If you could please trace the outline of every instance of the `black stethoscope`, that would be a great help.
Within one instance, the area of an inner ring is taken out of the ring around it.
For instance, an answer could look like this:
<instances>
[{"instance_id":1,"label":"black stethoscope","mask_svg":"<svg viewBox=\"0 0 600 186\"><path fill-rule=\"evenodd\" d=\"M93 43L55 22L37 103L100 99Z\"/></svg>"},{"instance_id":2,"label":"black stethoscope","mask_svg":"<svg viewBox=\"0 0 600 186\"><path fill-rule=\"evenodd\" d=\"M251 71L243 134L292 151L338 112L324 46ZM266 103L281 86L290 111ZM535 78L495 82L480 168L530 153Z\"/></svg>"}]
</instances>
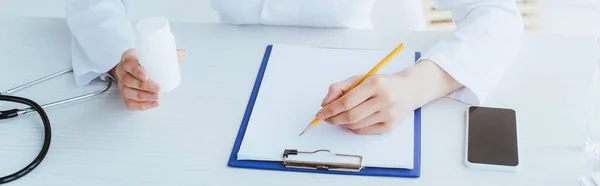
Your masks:
<instances>
[{"instance_id":1,"label":"black stethoscope","mask_svg":"<svg viewBox=\"0 0 600 186\"><path fill-rule=\"evenodd\" d=\"M41 78L3 92L0 92L0 101L5 101L19 103L29 106L21 109L13 109L0 111L0 120L12 118L34 112L38 113L42 120L44 131L44 142L41 150L36 158L22 169L12 174L0 178L0 184L7 183L18 179L29 173L39 165L45 157L50 147L51 135L51 128L49 119L44 110L46 108L64 104L100 95L110 89L112 82L111 80L107 80L106 86L99 90L86 94L62 100L42 105L40 105L34 101L26 98L9 95L22 89L66 73L72 72L72 69L66 69Z\"/></svg>"}]
</instances>

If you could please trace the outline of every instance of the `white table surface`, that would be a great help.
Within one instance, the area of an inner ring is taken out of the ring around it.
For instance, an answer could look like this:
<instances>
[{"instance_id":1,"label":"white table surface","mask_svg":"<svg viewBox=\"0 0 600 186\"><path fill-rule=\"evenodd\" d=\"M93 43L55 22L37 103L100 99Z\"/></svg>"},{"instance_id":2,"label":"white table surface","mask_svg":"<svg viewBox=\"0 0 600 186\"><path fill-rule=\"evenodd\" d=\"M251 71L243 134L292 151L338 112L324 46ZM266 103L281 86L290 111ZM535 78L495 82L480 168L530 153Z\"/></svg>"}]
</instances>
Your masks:
<instances>
[{"instance_id":1,"label":"white table surface","mask_svg":"<svg viewBox=\"0 0 600 186\"><path fill-rule=\"evenodd\" d=\"M25 177L8 185L276 185L530 185L576 185L579 177L593 171L600 171L600 163L592 160L583 150L583 137L592 63L597 60L598 44L595 38L542 35L531 35L514 67L509 70L499 86L484 105L514 108L518 113L521 161L521 170L517 172L486 171L467 168L463 165L464 149L464 111L468 106L454 100L442 99L423 107L422 138L422 170L420 178L367 177L229 168L227 164L266 44L276 43L363 48L376 48L389 49L402 41L408 47L424 51L445 35L438 33L412 32L381 32L325 29L246 27L207 24L173 23L173 30L179 46L188 50L186 59L182 64L183 84L173 92L162 96L161 107L144 112L128 111L114 87L105 95L85 101L47 110L52 123L53 132L51 150L41 165ZM0 90L4 90L70 66L69 59L70 35L63 19L56 18L12 18L0 20ZM12 173L31 161L41 147L43 133L40 123L34 114L17 119L0 122L0 176ZM72 96L99 88L102 84L97 82L85 87L77 87L69 74L16 94L44 103L68 96Z\"/></svg>"}]
</instances>

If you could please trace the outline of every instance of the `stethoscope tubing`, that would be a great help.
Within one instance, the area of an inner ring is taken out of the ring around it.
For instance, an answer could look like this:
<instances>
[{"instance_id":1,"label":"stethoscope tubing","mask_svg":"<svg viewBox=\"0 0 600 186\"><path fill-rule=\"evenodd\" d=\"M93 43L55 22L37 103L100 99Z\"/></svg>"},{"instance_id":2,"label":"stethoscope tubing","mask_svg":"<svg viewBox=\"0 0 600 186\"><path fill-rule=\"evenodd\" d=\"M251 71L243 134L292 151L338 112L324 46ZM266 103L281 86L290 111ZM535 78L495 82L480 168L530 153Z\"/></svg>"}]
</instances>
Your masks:
<instances>
[{"instance_id":1,"label":"stethoscope tubing","mask_svg":"<svg viewBox=\"0 0 600 186\"><path fill-rule=\"evenodd\" d=\"M15 173L0 178L0 184L11 182L25 176L39 165L45 157L50 147L51 137L51 126L50 121L44 109L92 97L97 96L109 90L112 85L112 81L108 80L105 87L96 91L81 95L57 101L42 105L40 105L34 101L26 98L9 95L22 89L48 80L60 75L74 71L71 69L66 69L35 80L8 90L0 93L0 101L6 101L20 103L30 106L22 109L15 109L0 111L0 120L13 118L22 115L36 111L42 120L44 129L44 140L42 148L37 157L29 164Z\"/></svg>"},{"instance_id":2,"label":"stethoscope tubing","mask_svg":"<svg viewBox=\"0 0 600 186\"><path fill-rule=\"evenodd\" d=\"M41 149L37 157L29 164L20 170L14 173L0 178L0 184L11 182L20 178L24 176L29 173L39 165L45 157L50 147L51 139L51 131L50 122L48 117L43 108L35 102L26 98L19 97L7 95L0 95L0 101L7 101L20 103L31 106L33 110L37 111L42 120L44 129L44 141Z\"/></svg>"},{"instance_id":3,"label":"stethoscope tubing","mask_svg":"<svg viewBox=\"0 0 600 186\"><path fill-rule=\"evenodd\" d=\"M106 84L102 89L92 92L78 96L65 99L45 104L41 105L41 108L47 109L47 108L60 105L65 104L92 97L97 96L109 90L112 85L112 81L108 80ZM8 95L28 87L48 80L60 75L61 75L74 71L71 69L67 69L60 71L43 77L13 88L0 93L0 95ZM18 110L19 115L23 115L35 111L32 106L27 108L19 109Z\"/></svg>"},{"instance_id":4,"label":"stethoscope tubing","mask_svg":"<svg viewBox=\"0 0 600 186\"><path fill-rule=\"evenodd\" d=\"M43 77L32 81L19 86L13 88L0 93L0 95L6 95L11 94L20 90L28 87L39 83L53 78L60 75L68 73L73 71L73 70L69 68Z\"/></svg>"}]
</instances>

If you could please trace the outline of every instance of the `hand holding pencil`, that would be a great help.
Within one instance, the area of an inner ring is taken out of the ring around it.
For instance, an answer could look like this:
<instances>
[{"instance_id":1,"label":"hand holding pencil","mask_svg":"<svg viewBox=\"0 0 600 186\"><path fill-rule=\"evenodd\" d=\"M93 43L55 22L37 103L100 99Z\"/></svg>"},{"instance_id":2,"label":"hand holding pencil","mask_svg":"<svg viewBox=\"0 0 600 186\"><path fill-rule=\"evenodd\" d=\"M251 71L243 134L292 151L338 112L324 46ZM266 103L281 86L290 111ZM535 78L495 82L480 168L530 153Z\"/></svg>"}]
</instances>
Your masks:
<instances>
[{"instance_id":1,"label":"hand holding pencil","mask_svg":"<svg viewBox=\"0 0 600 186\"><path fill-rule=\"evenodd\" d=\"M403 79L400 74L390 75L377 75L377 72L387 64L394 57L404 49L404 45L400 44L370 71L364 75L360 76L354 76L343 81L331 85L328 93L322 103L323 108L316 113L316 118L302 131L301 135L311 128L319 124L323 120L331 124L340 125L360 134L384 133L389 131L393 128L393 124L400 119L398 113L409 109L413 105L403 104L397 102L409 92L403 86Z\"/></svg>"}]
</instances>

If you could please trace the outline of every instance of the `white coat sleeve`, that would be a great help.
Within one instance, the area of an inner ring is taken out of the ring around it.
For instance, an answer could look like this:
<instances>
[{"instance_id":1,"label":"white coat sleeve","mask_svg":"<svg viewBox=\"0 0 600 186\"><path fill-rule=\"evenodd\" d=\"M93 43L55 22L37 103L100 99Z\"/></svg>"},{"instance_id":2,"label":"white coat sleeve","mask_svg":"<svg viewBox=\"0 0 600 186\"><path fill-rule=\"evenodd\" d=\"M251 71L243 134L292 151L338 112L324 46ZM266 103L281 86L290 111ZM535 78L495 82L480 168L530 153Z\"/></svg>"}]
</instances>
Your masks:
<instances>
[{"instance_id":1,"label":"white coat sleeve","mask_svg":"<svg viewBox=\"0 0 600 186\"><path fill-rule=\"evenodd\" d=\"M434 0L435 5L441 9L450 9L452 13L452 18L457 27L455 32L434 45L420 60L429 59L438 65L464 86L464 87L452 93L447 97L469 104L477 105L482 103L499 82L507 68L513 64L521 48L524 38L524 26L521 15L514 0Z\"/></svg>"},{"instance_id":2,"label":"white coat sleeve","mask_svg":"<svg viewBox=\"0 0 600 186\"><path fill-rule=\"evenodd\" d=\"M124 51L130 48L134 48L135 41L133 28L126 15L126 3L120 0L68 0L66 6L66 21L72 35L71 59L77 85L82 86L99 77L104 78L108 75L107 72L118 64Z\"/></svg>"},{"instance_id":3,"label":"white coat sleeve","mask_svg":"<svg viewBox=\"0 0 600 186\"><path fill-rule=\"evenodd\" d=\"M375 0L211 0L211 4L213 9L217 10L222 22L230 24L257 24L283 26L291 26L340 28L363 29L370 29L373 27L371 19L371 15Z\"/></svg>"}]
</instances>

